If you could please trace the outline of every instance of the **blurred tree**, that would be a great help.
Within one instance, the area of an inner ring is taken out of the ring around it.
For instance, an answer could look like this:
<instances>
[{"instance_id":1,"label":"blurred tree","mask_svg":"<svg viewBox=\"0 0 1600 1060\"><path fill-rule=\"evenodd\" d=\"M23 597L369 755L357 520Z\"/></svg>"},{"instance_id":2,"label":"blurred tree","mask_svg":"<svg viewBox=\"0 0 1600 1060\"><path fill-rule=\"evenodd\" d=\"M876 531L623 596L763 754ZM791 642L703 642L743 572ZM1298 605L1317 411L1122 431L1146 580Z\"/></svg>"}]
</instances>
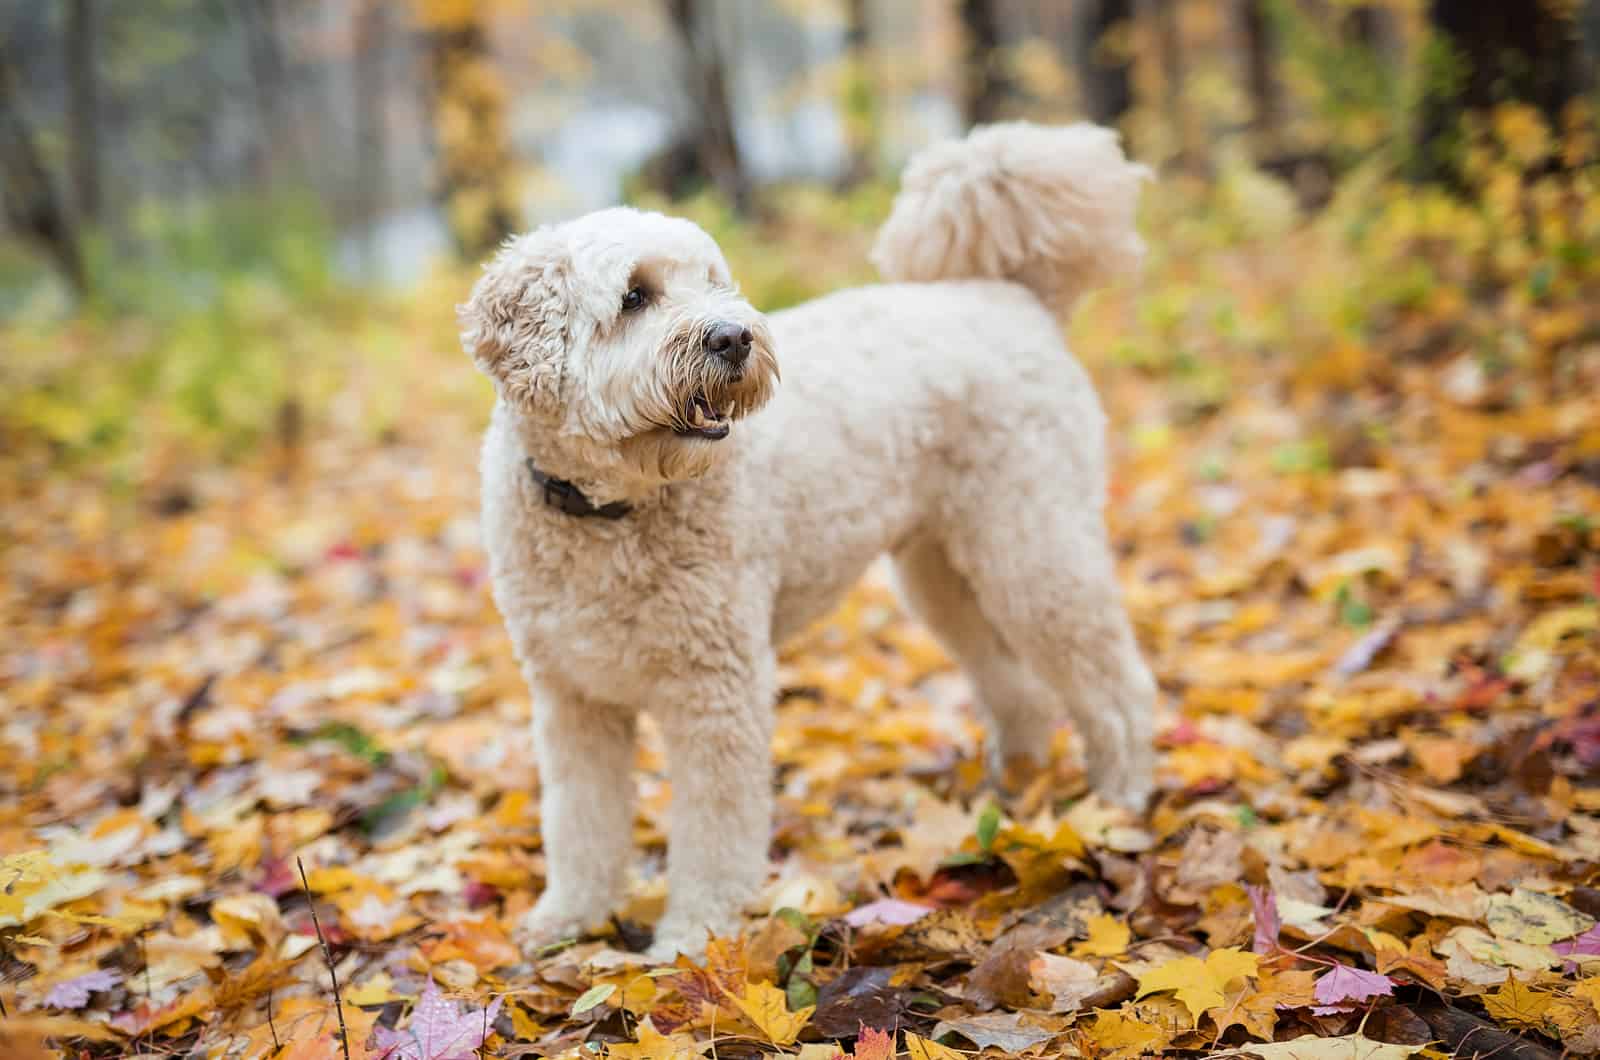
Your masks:
<instances>
[{"instance_id":1,"label":"blurred tree","mask_svg":"<svg viewBox=\"0 0 1600 1060\"><path fill-rule=\"evenodd\" d=\"M0 203L8 226L39 244L52 257L73 287L80 292L86 288L86 278L72 220L44 166L33 127L24 112L20 92L21 78L10 43L0 39Z\"/></svg>"},{"instance_id":2,"label":"blurred tree","mask_svg":"<svg viewBox=\"0 0 1600 1060\"><path fill-rule=\"evenodd\" d=\"M1565 0L1534 0L1516 5L1498 0L1431 0L1427 14L1435 52L1423 98L1415 173L1424 180L1459 181L1462 118L1506 102L1519 102L1536 108L1553 130L1561 129L1565 107L1582 92L1583 58L1575 5Z\"/></svg>"},{"instance_id":3,"label":"blurred tree","mask_svg":"<svg viewBox=\"0 0 1600 1060\"><path fill-rule=\"evenodd\" d=\"M874 76L874 56L871 26L871 6L869 0L848 0L845 40L845 79L843 95L846 131L850 157L844 180L847 185L854 185L871 177L876 170L881 128L880 92Z\"/></svg>"},{"instance_id":4,"label":"blurred tree","mask_svg":"<svg viewBox=\"0 0 1600 1060\"><path fill-rule=\"evenodd\" d=\"M738 145L728 80L728 68L718 42L715 0L666 0L666 11L683 47L686 66L685 81L696 116L685 154L693 159L694 166L738 212L748 210L751 186ZM668 191L681 191L682 173L667 175Z\"/></svg>"},{"instance_id":5,"label":"blurred tree","mask_svg":"<svg viewBox=\"0 0 1600 1060\"><path fill-rule=\"evenodd\" d=\"M1088 0L1083 5L1083 23L1078 38L1076 64L1088 114L1095 121L1102 124L1117 124L1133 105L1130 53L1125 44L1114 39L1115 34L1130 30L1134 13L1132 0Z\"/></svg>"},{"instance_id":6,"label":"blurred tree","mask_svg":"<svg viewBox=\"0 0 1600 1060\"><path fill-rule=\"evenodd\" d=\"M1241 26L1244 37L1248 87L1252 105L1252 130L1256 155L1262 158L1273 157L1281 147L1281 90L1274 71L1276 44L1268 8L1270 0L1241 0Z\"/></svg>"},{"instance_id":7,"label":"blurred tree","mask_svg":"<svg viewBox=\"0 0 1600 1060\"><path fill-rule=\"evenodd\" d=\"M520 212L516 205L516 166L507 131L505 89L490 56L483 0L413 0L425 35L430 88L429 102L437 159L436 196L460 251L470 258L482 257L520 228Z\"/></svg>"},{"instance_id":8,"label":"blurred tree","mask_svg":"<svg viewBox=\"0 0 1600 1060\"><path fill-rule=\"evenodd\" d=\"M1173 138L1173 159L1180 167L1191 168L1197 165L1200 153L1193 141L1195 130L1185 95L1185 76L1183 38L1179 14L1179 0L1145 0L1145 7L1153 24L1162 85L1165 116Z\"/></svg>"},{"instance_id":9,"label":"blurred tree","mask_svg":"<svg viewBox=\"0 0 1600 1060\"><path fill-rule=\"evenodd\" d=\"M306 156L302 146L301 132L292 110L294 86L284 53L280 24L279 0L241 0L242 25L256 101L266 144L273 148L265 154L268 175L273 174L273 162L287 163L296 182L306 177Z\"/></svg>"},{"instance_id":10,"label":"blurred tree","mask_svg":"<svg viewBox=\"0 0 1600 1060\"><path fill-rule=\"evenodd\" d=\"M960 0L959 11L964 40L964 51L961 71L963 118L968 126L991 122L1000 118L1007 100L1014 94L1015 87L1008 73L1001 49L1002 35L996 0Z\"/></svg>"},{"instance_id":11,"label":"blurred tree","mask_svg":"<svg viewBox=\"0 0 1600 1060\"><path fill-rule=\"evenodd\" d=\"M99 220L101 209L100 180L101 161L98 122L98 77L94 48L97 24L94 0L69 0L63 34L68 97L68 145L73 182L74 206L80 223L91 223Z\"/></svg>"},{"instance_id":12,"label":"blurred tree","mask_svg":"<svg viewBox=\"0 0 1600 1060\"><path fill-rule=\"evenodd\" d=\"M356 164L354 168L355 198L364 217L380 215L387 208L387 128L385 120L385 70L388 42L388 5L386 0L356 0L353 10L353 103L357 143Z\"/></svg>"}]
</instances>

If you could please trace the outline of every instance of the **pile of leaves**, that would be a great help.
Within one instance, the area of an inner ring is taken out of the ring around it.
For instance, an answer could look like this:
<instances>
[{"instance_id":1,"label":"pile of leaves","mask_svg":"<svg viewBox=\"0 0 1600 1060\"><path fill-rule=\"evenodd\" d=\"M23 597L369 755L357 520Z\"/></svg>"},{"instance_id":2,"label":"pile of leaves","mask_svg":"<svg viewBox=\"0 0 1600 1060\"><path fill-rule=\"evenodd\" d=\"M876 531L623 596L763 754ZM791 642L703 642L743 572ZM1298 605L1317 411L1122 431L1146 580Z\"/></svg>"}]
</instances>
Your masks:
<instances>
[{"instance_id":1,"label":"pile of leaves","mask_svg":"<svg viewBox=\"0 0 1600 1060\"><path fill-rule=\"evenodd\" d=\"M1164 693L1158 799L1145 815L1116 810L1087 793L1073 735L1062 730L1046 771L1003 788L990 782L970 688L874 573L835 613L783 656L772 877L740 936L712 940L704 959L652 967L640 955L662 906L666 789L658 741L649 730L639 756L638 882L607 933L525 955L512 936L545 876L525 692L488 597L475 524L474 422L429 406L471 376L462 357L442 351L389 438L333 427L226 467L150 466L131 491L32 444L7 448L0 471L0 612L0 1056L297 1057L927 1058L1178 1053L1389 1060L1410 1055L1600 1055L1600 349L1595 262L1570 248L1600 222L1592 187L1524 181L1475 210L1379 192L1314 220L1228 213L1221 199L1279 202L1247 174L1215 190L1213 227L1157 216L1149 287L1088 306L1074 330L1118 427L1112 517L1128 602Z\"/></svg>"}]
</instances>

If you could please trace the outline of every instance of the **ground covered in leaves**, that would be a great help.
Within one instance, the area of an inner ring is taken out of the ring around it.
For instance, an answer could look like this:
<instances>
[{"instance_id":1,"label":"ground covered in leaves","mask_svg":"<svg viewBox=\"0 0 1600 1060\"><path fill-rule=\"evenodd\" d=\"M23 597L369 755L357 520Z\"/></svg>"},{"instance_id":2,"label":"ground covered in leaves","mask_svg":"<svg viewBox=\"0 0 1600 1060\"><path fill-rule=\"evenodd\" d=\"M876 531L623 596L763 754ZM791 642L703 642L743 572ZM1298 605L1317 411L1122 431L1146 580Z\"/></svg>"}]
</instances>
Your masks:
<instances>
[{"instance_id":1,"label":"ground covered in leaves","mask_svg":"<svg viewBox=\"0 0 1600 1060\"><path fill-rule=\"evenodd\" d=\"M544 882L525 692L488 598L476 533L473 417L430 416L428 391L413 392L396 438L335 431L219 469L151 474L130 492L28 445L11 449L0 477L6 633L0 652L0 1053L10 1060L48 1056L750 1058L1037 1056L1129 1057L1160 1052L1365 1060L1481 1053L1529 1059L1600 1052L1600 351L1592 318L1593 270L1493 289L1441 266L1431 289L1385 300L1360 338L1301 335L1316 321L1276 319L1276 296L1339 268L1275 237L1268 254L1157 260L1158 290L1089 306L1077 331L1112 412L1118 468L1111 512L1129 604L1164 691L1158 801L1139 818L1087 798L1071 732L1061 732L1048 773L1001 795L988 785L968 686L875 576L784 655L772 879L742 937L714 941L705 960L651 968L638 954L661 907L666 787L654 739L640 753L639 882L609 934L525 957L511 931ZM1395 236L1395 258L1462 228L1448 212ZM1129 333L1174 351L1169 364L1116 353ZM1526 343L1512 360L1483 352L1514 334ZM1227 316L1205 299L1225 290L1238 297ZM1504 269L1538 277L1539 255Z\"/></svg>"}]
</instances>

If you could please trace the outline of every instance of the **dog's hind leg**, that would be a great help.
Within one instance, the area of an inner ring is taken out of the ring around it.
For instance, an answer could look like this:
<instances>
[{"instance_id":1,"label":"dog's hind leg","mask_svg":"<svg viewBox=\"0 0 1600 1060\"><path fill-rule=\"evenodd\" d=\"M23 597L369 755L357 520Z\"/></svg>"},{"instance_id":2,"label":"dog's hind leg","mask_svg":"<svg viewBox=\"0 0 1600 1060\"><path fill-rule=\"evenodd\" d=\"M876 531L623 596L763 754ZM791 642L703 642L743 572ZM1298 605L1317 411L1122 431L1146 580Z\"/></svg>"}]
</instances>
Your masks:
<instances>
[{"instance_id":1,"label":"dog's hind leg","mask_svg":"<svg viewBox=\"0 0 1600 1060\"><path fill-rule=\"evenodd\" d=\"M541 832L547 864L546 889L520 925L519 940L528 951L580 935L604 922L624 896L632 850L636 719L632 712L535 687L533 712L535 743L541 787Z\"/></svg>"},{"instance_id":2,"label":"dog's hind leg","mask_svg":"<svg viewBox=\"0 0 1600 1060\"><path fill-rule=\"evenodd\" d=\"M1135 809L1144 807L1153 785L1154 762L1152 737L1156 685L1141 656L1116 583L1114 561L1098 511L1041 498L1000 523L988 511L957 519L945 532L952 566L970 582L981 611L998 629L1002 640L1061 698L1082 738L1089 781L1102 796Z\"/></svg>"},{"instance_id":3,"label":"dog's hind leg","mask_svg":"<svg viewBox=\"0 0 1600 1060\"><path fill-rule=\"evenodd\" d=\"M1049 751L1052 731L1067 719L1061 697L1036 677L1009 646L998 629L984 616L971 583L952 567L941 543L931 536L922 536L894 553L895 585L905 603L933 632L972 682L979 705L991 725L991 766L999 780L1009 765L1021 760L1040 765Z\"/></svg>"}]
</instances>

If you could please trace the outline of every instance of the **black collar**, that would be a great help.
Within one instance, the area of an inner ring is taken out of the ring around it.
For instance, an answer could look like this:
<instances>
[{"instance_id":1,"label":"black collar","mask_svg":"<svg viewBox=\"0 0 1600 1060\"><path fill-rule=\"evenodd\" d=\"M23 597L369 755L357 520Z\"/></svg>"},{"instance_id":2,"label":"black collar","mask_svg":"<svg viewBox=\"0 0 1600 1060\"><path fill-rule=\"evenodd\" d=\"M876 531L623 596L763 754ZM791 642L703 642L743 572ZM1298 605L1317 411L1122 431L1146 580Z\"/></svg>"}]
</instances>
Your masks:
<instances>
[{"instance_id":1,"label":"black collar","mask_svg":"<svg viewBox=\"0 0 1600 1060\"><path fill-rule=\"evenodd\" d=\"M541 471L531 458L525 460L525 465L535 483L542 487L543 498L546 504L568 515L579 517L596 517L613 520L621 519L632 511L632 505L625 501L614 501L597 507L571 482L551 476Z\"/></svg>"}]
</instances>

